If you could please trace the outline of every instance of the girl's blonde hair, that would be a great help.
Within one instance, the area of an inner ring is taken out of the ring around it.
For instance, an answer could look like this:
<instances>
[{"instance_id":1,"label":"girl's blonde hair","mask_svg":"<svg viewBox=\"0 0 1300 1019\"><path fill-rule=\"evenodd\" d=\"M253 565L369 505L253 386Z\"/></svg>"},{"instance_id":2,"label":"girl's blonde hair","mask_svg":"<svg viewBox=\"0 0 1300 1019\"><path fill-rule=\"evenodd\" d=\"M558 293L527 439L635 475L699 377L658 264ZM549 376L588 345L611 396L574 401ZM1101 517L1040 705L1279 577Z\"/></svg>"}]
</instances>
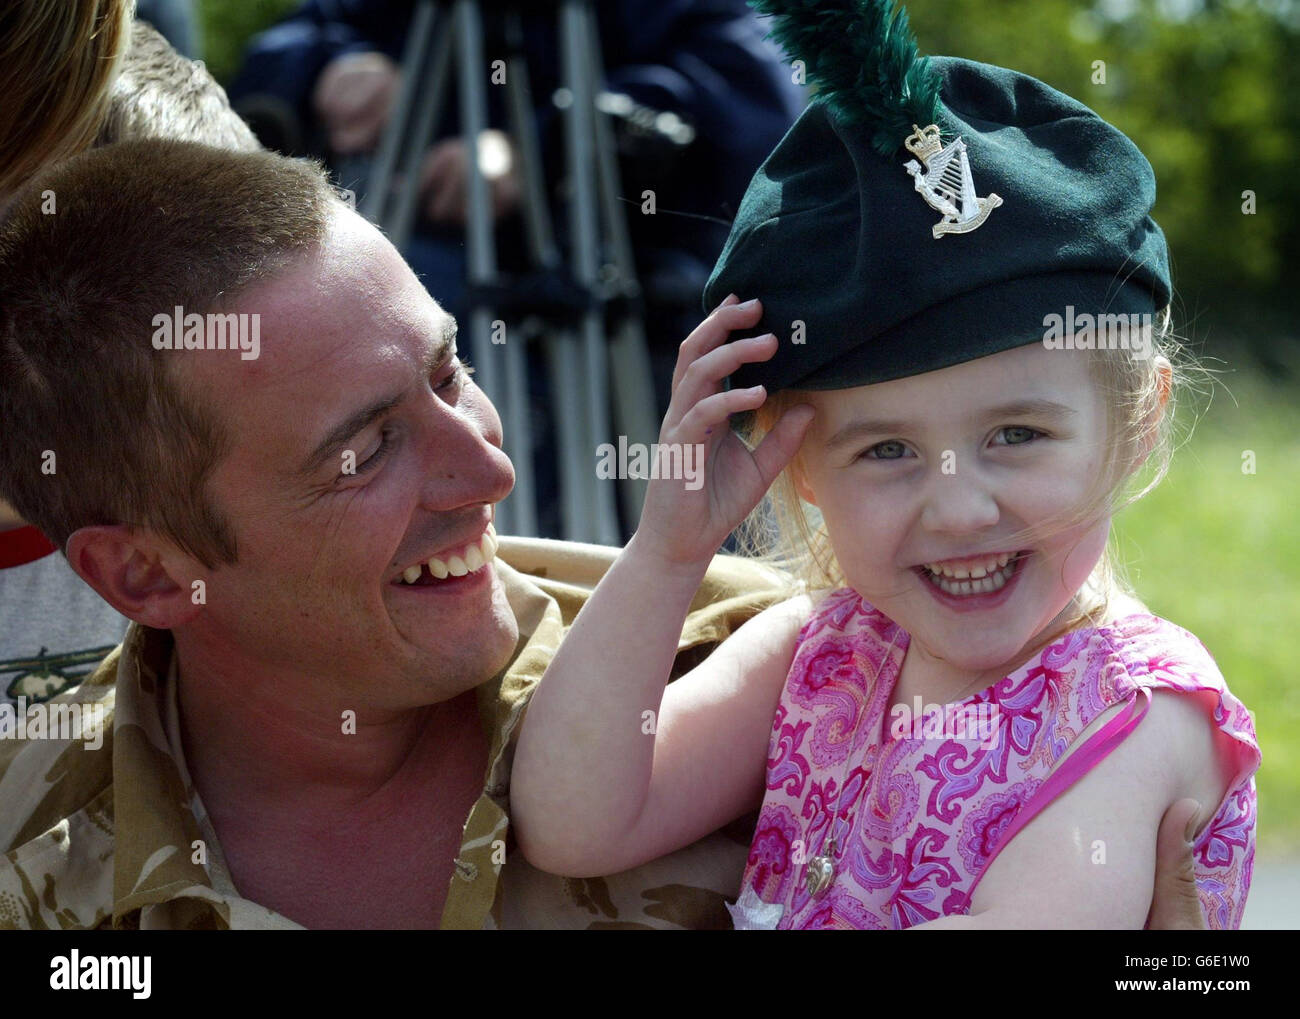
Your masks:
<instances>
[{"instance_id":1,"label":"girl's blonde hair","mask_svg":"<svg viewBox=\"0 0 1300 1019\"><path fill-rule=\"evenodd\" d=\"M1134 349L1095 350L1090 353L1093 376L1105 397L1108 417L1105 466L1085 499L1067 516L1016 534L1013 540L1028 543L1118 511L1148 493L1166 475L1175 445L1175 407L1183 392L1202 392L1208 374L1173 333L1169 307L1156 314L1156 324L1145 355ZM846 582L818 510L798 496L793 476L800 465L798 456L774 483L766 499L737 532L741 550L788 574L794 587L815 591L844 586ZM1080 599L1080 613L1066 628L1086 622L1100 623L1116 593L1133 594L1116 556L1112 540L1085 585L1088 597ZM742 436L752 446L761 441L784 412L802 401L800 391L786 390L773 394L759 410L738 425Z\"/></svg>"},{"instance_id":2,"label":"girl's blonde hair","mask_svg":"<svg viewBox=\"0 0 1300 1019\"><path fill-rule=\"evenodd\" d=\"M0 203L44 165L91 147L107 109L111 88L127 50L136 0L8 0L0 17L0 94L5 97L0 109Z\"/></svg>"}]
</instances>

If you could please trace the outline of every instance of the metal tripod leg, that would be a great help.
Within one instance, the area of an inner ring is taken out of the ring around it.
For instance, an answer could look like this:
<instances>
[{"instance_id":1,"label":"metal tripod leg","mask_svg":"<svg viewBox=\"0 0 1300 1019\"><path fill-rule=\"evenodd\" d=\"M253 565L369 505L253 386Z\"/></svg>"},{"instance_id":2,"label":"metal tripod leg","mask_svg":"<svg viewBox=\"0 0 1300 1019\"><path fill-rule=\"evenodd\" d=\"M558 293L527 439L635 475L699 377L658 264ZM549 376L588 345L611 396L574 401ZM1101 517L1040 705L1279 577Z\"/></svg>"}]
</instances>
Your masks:
<instances>
[{"instance_id":1,"label":"metal tripod leg","mask_svg":"<svg viewBox=\"0 0 1300 1019\"><path fill-rule=\"evenodd\" d=\"M609 289L630 303L635 313L624 311L608 347L611 370L609 376L613 395L612 406L617 430L632 442L651 444L657 441L660 418L654 395L653 370L643 324L642 292L636 276L635 265L624 209L619 202L621 188L615 142L606 114L597 112L594 118L599 194L603 216L608 232L610 267L614 273ZM626 519L633 527L638 522L648 486L646 479L627 479L620 484ZM593 44L590 48L590 72L593 82L604 81L600 48Z\"/></svg>"},{"instance_id":2,"label":"metal tripod leg","mask_svg":"<svg viewBox=\"0 0 1300 1019\"><path fill-rule=\"evenodd\" d=\"M434 33L437 21L437 4L432 0L420 0L414 14L402 60L403 75L395 107L385 128L370 174L367 191L359 208L362 214L379 225L397 248L403 246L408 238L418 191L417 179L407 175L413 166L418 172L419 162L445 101L445 89L450 57L450 34L445 31L435 40ZM402 169L402 193L395 193L393 186L400 162Z\"/></svg>"},{"instance_id":3,"label":"metal tripod leg","mask_svg":"<svg viewBox=\"0 0 1300 1019\"><path fill-rule=\"evenodd\" d=\"M413 111L413 121L407 136L409 142L403 154L400 165L401 188L391 197L391 206L385 224L390 241L399 248L406 246L414 226L420 192L420 176L427 140L431 138L447 100L448 81L452 56L452 33L444 30L432 43L432 59L426 70L423 89L417 97Z\"/></svg>"},{"instance_id":4,"label":"metal tripod leg","mask_svg":"<svg viewBox=\"0 0 1300 1019\"><path fill-rule=\"evenodd\" d=\"M457 61L462 133L468 150L467 205L467 279L474 302L469 317L473 356L482 373L480 384L503 418L504 448L515 466L516 486L511 496L497 507L498 528L505 534L536 534L532 449L528 395L521 383L523 351L518 344L492 345L491 336L494 314L481 295L498 281L498 261L489 187L478 161L478 139L488 126L481 15L475 0L456 0L454 15L459 52ZM509 392L513 359L515 393Z\"/></svg>"},{"instance_id":5,"label":"metal tripod leg","mask_svg":"<svg viewBox=\"0 0 1300 1019\"><path fill-rule=\"evenodd\" d=\"M467 197L467 280L472 294L497 283L495 239L487 185L477 161L477 138L486 125L486 97L481 75L483 64L482 29L477 2L460 0L439 19L435 0L421 0L414 14L403 58L404 75L395 110L387 126L371 173L370 186L361 206L362 212L381 225L394 245L400 248L408 242L417 212L420 172L424 154L446 104L454 41L457 49L459 107L468 156ZM517 344L498 357L491 344L492 309L477 302L470 314L466 338L472 360L482 368L477 381L503 416L504 447L515 465L516 486L512 496L498 507L497 521L502 533L536 534L535 507L527 392L522 384L524 351ZM393 189L394 176L400 176L400 187Z\"/></svg>"},{"instance_id":6,"label":"metal tripod leg","mask_svg":"<svg viewBox=\"0 0 1300 1019\"><path fill-rule=\"evenodd\" d=\"M567 168L572 189L569 208L573 274L580 284L596 292L599 287L598 211L593 170L595 155L595 83L592 79L590 53L595 40L590 4L584 0L562 0L560 11L560 48L562 76L569 84L573 99L565 113ZM608 401L608 362L600 307L593 306L583 314L580 328L583 395L581 407L585 445L581 464L569 463L569 472L591 495L588 539L615 546L619 541L612 487L597 480L594 468L595 446L614 439L609 426Z\"/></svg>"},{"instance_id":7,"label":"metal tripod leg","mask_svg":"<svg viewBox=\"0 0 1300 1019\"><path fill-rule=\"evenodd\" d=\"M506 34L508 49L506 64L507 109L516 161L516 174L521 190L521 211L530 263L544 271L557 271L562 263L551 217L534 112L527 63L522 55L524 36L518 11L512 10L506 13ZM520 344L507 341L504 353L506 398L509 404L528 414L531 399L527 382L527 350ZM537 534L535 489L523 490L517 476L518 516L519 534ZM569 436L576 423L572 415L561 412L554 415L558 433L557 449L581 449L578 435ZM553 347L557 340L573 334L566 325L557 323L540 337L547 363L554 363ZM567 534L569 514L562 511L561 518ZM570 380L576 376L558 376Z\"/></svg>"},{"instance_id":8,"label":"metal tripod leg","mask_svg":"<svg viewBox=\"0 0 1300 1019\"><path fill-rule=\"evenodd\" d=\"M414 11L401 62L403 72L394 107L382 134L370 171L366 192L358 206L358 211L372 222L382 225L398 158L408 131L411 109L420 90L427 59L427 48L435 12L432 0L419 0Z\"/></svg>"}]
</instances>

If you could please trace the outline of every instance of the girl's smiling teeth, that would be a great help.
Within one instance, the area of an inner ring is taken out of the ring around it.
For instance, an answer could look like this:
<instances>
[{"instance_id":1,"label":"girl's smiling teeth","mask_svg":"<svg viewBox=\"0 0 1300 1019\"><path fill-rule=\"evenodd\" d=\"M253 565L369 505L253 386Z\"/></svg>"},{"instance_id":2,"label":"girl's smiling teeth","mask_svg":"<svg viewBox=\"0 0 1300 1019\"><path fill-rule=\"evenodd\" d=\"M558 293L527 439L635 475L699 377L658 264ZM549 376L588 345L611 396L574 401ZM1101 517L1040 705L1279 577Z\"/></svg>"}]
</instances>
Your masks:
<instances>
[{"instance_id":1,"label":"girl's smiling teeth","mask_svg":"<svg viewBox=\"0 0 1300 1019\"><path fill-rule=\"evenodd\" d=\"M917 568L927 581L950 596L967 596L991 593L1000 590L1007 582L1015 571L1018 561L1029 554L1022 551L946 560L926 563Z\"/></svg>"},{"instance_id":2,"label":"girl's smiling teeth","mask_svg":"<svg viewBox=\"0 0 1300 1019\"><path fill-rule=\"evenodd\" d=\"M467 545L457 554L446 558L432 557L426 563L409 566L401 576L401 582L410 585L419 583L423 577L425 583L450 577L462 577L479 570L496 556L498 542L494 526L490 523L479 541Z\"/></svg>"}]
</instances>

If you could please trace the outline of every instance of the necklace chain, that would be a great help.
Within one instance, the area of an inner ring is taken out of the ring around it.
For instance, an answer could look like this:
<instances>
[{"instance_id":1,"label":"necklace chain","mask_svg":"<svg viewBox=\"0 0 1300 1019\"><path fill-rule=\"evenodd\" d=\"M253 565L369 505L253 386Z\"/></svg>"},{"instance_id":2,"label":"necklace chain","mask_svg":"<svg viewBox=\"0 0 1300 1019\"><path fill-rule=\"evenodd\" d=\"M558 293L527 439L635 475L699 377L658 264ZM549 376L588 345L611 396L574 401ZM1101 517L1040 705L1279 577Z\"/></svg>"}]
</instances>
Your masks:
<instances>
[{"instance_id":1,"label":"necklace chain","mask_svg":"<svg viewBox=\"0 0 1300 1019\"><path fill-rule=\"evenodd\" d=\"M839 804L844 796L844 786L853 763L856 737L862 714L866 713L867 706L876 695L878 683L882 672L892 661L892 655L901 629L895 624L895 631L868 690L862 710L855 722L849 736L849 746L835 802L830 811L827 831L824 835L820 853L808 860L805 866L805 880L809 893L815 898L821 895L833 883L835 876L835 856L837 844L835 832Z\"/></svg>"},{"instance_id":2,"label":"necklace chain","mask_svg":"<svg viewBox=\"0 0 1300 1019\"><path fill-rule=\"evenodd\" d=\"M809 893L815 898L821 895L834 882L837 845L835 833L839 803L842 799L846 782L854 757L854 745L861 716L858 717L850 734L850 743L836 801L831 810L827 831L823 838L820 853L809 859L805 867L805 880ZM880 666L873 679L867 698L868 703L875 695L880 676L886 666L890 663L900 630L895 623L895 632L890 641ZM987 684L981 677L946 703L956 703L1000 681L998 677ZM1043 641L1037 643L1031 651L1030 657L1060 635L1056 634ZM1074 627L1068 626L1060 632L1067 632ZM901 677L901 663L898 671ZM1083 612L1085 619L1089 613ZM1107 604L1103 598L1102 605Z\"/></svg>"}]
</instances>

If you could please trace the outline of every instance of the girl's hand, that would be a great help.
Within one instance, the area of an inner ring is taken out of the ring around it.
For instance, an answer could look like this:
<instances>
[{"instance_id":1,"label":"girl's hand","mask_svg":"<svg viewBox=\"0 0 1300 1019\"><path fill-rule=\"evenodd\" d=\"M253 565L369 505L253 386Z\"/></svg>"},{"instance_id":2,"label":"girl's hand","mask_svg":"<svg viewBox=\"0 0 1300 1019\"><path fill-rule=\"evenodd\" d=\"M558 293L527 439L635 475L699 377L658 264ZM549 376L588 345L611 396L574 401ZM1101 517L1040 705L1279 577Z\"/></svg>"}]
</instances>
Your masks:
<instances>
[{"instance_id":1,"label":"girl's hand","mask_svg":"<svg viewBox=\"0 0 1300 1019\"><path fill-rule=\"evenodd\" d=\"M727 424L730 415L759 408L768 396L763 387L722 392L721 381L744 364L768 360L778 348L773 334L727 343L731 331L753 327L763 312L758 299L742 303L732 294L683 342L673 377L673 394L660 434L659 444L671 450L673 466L683 464L682 478L659 478L650 482L640 523L632 543L672 564L691 565L706 564L736 526L747 516L798 450L814 411L804 404L788 410L756 449L751 451Z\"/></svg>"}]
</instances>

